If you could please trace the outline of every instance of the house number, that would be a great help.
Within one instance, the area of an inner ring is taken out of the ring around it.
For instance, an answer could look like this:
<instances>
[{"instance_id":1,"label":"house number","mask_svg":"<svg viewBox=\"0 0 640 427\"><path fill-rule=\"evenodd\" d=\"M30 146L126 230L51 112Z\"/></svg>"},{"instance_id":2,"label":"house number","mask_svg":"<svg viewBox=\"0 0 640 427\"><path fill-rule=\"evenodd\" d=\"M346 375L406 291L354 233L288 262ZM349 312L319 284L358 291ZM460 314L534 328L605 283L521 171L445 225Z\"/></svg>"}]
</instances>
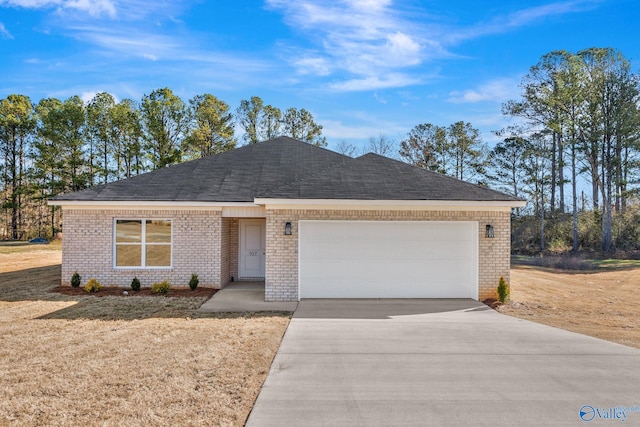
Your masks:
<instances>
[{"instance_id":1,"label":"house number","mask_svg":"<svg viewBox=\"0 0 640 427\"><path fill-rule=\"evenodd\" d=\"M249 256L257 256L257 251L249 251Z\"/></svg>"}]
</instances>

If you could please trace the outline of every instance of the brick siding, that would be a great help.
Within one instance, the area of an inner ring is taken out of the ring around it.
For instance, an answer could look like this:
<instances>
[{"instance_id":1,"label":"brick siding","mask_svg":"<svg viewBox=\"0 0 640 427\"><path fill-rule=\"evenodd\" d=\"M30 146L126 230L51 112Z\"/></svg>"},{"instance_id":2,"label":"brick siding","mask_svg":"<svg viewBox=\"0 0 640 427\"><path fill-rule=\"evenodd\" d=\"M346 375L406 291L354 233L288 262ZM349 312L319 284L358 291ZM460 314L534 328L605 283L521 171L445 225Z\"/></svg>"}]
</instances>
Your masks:
<instances>
[{"instance_id":1,"label":"brick siding","mask_svg":"<svg viewBox=\"0 0 640 427\"><path fill-rule=\"evenodd\" d=\"M225 271L223 260L230 257L221 250L224 240L222 236L223 225L220 211L178 210L89 210L63 209L63 238L62 285L68 285L75 270L80 274L84 283L90 278L95 278L104 285L129 286L134 276L140 279L142 286L150 286L155 282L167 280L174 286L187 286L192 273L198 274L201 286L219 288L227 282L223 279L229 275L228 263ZM114 269L113 254L113 244L114 222L116 218L139 219L172 219L172 268L166 269L141 268L135 269Z\"/></svg>"},{"instance_id":2,"label":"brick siding","mask_svg":"<svg viewBox=\"0 0 640 427\"><path fill-rule=\"evenodd\" d=\"M62 283L68 285L73 272L78 271L84 283L90 278L96 278L104 285L129 286L133 277L137 276L145 287L157 281L168 280L173 286L186 286L192 273L198 274L201 285L219 288L227 284L232 277L238 278L239 222L237 218L222 218L219 210L92 210L64 209L63 222L63 246ZM509 281L510 257L510 213L506 211L435 211L359 210L266 209L266 279L265 300L270 301L292 301L298 299L298 220L455 221L478 221L478 249L479 300L495 296L500 275ZM116 218L172 219L173 245L172 249L173 265L171 269L117 269L113 267L113 225ZM495 239L485 238L485 223L494 225ZM292 236L284 236L285 222L292 222Z\"/></svg>"}]
</instances>

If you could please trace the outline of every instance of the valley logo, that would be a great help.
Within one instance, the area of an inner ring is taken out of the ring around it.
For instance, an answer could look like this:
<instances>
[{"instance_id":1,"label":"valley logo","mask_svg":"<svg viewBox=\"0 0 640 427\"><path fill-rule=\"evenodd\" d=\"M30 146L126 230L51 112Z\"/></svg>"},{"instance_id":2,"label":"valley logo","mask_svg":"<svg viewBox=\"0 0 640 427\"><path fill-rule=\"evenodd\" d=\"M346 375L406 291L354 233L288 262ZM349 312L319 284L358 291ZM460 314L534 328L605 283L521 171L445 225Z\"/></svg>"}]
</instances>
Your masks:
<instances>
[{"instance_id":1,"label":"valley logo","mask_svg":"<svg viewBox=\"0 0 640 427\"><path fill-rule=\"evenodd\" d=\"M626 406L618 406L607 408L600 408L588 405L580 407L579 415L582 420L589 423L595 419L606 420L617 420L621 422L625 422L629 414L633 412L640 412L640 406L624 407Z\"/></svg>"}]
</instances>

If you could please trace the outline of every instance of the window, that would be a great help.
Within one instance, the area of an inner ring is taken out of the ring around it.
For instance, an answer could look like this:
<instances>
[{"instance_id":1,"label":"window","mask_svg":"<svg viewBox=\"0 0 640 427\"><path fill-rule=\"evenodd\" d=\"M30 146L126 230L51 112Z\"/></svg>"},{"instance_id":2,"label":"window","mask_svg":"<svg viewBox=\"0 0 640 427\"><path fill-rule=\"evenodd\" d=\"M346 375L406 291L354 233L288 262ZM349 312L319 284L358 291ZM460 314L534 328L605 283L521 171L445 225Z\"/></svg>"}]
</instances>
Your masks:
<instances>
[{"instance_id":1,"label":"window","mask_svg":"<svg viewBox=\"0 0 640 427\"><path fill-rule=\"evenodd\" d=\"M114 258L115 267L129 268L134 267L146 267L150 268L161 267L171 267L171 249L172 233L171 220L144 219L146 220L116 219L115 224L115 254Z\"/></svg>"}]
</instances>

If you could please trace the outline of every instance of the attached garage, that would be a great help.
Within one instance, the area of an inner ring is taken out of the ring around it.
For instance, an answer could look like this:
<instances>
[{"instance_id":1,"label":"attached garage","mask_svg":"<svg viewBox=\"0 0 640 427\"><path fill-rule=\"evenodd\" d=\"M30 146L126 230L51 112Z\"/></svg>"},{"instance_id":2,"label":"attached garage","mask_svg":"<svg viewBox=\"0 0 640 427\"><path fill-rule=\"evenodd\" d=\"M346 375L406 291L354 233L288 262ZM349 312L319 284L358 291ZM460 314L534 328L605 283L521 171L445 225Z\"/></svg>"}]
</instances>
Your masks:
<instances>
[{"instance_id":1,"label":"attached garage","mask_svg":"<svg viewBox=\"0 0 640 427\"><path fill-rule=\"evenodd\" d=\"M134 266L137 277L145 284L166 280L178 286L186 284L193 273L199 274L201 285L222 288L234 280L265 278L265 301L294 301L304 298L495 298L500 277L509 281L511 209L525 206L525 200L372 153L354 158L286 137L277 138L73 193L61 195L50 201L51 205L63 207L65 236L62 275L64 285L76 271L84 277L93 277L105 284L129 286ZM136 264L123 269L115 260L114 220L141 222L149 220L171 221L171 239L163 250L170 252L171 268ZM93 232L97 239L86 239Z\"/></svg>"},{"instance_id":2,"label":"attached garage","mask_svg":"<svg viewBox=\"0 0 640 427\"><path fill-rule=\"evenodd\" d=\"M299 247L298 278L300 298L469 298L478 299L478 223L473 221L375 221L301 220L299 224Z\"/></svg>"}]
</instances>

